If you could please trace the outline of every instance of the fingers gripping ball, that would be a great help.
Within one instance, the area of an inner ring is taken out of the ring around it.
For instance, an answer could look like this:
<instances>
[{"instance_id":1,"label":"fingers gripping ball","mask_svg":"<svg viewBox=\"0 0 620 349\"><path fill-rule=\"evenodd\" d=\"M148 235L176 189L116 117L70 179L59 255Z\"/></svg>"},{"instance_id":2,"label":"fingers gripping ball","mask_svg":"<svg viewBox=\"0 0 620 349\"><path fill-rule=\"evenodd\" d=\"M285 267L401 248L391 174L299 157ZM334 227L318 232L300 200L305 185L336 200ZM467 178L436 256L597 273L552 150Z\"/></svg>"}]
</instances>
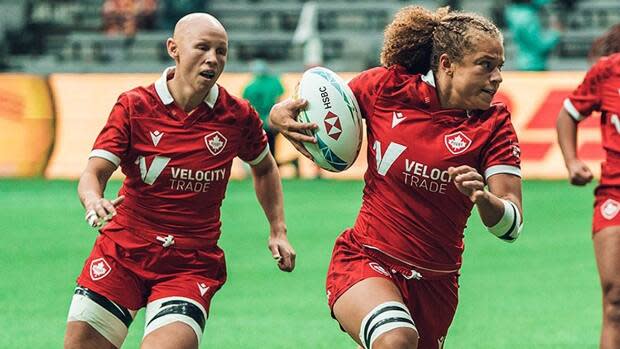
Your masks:
<instances>
[{"instance_id":1,"label":"fingers gripping ball","mask_svg":"<svg viewBox=\"0 0 620 349\"><path fill-rule=\"evenodd\" d=\"M308 101L307 109L301 111L298 117L298 122L315 123L319 126L317 130L307 131L316 138L317 143L304 143L304 147L313 157L315 163L325 170L336 172L342 171L350 167L358 156L362 141L362 118L358 104L354 95L346 83L337 75L328 69L321 67L316 67L306 71L301 78L297 96Z\"/></svg>"}]
</instances>

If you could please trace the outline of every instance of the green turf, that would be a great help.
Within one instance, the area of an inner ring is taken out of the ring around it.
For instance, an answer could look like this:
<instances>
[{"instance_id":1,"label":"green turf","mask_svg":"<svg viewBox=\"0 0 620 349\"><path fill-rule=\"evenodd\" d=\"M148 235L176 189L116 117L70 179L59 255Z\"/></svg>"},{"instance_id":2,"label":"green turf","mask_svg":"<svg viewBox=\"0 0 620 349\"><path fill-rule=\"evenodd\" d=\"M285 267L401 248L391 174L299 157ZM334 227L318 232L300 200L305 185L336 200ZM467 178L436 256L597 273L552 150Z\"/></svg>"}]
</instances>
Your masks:
<instances>
[{"instance_id":1,"label":"green turf","mask_svg":"<svg viewBox=\"0 0 620 349\"><path fill-rule=\"evenodd\" d=\"M524 186L526 228L522 237L514 244L503 243L484 231L476 214L471 217L466 235L466 246L458 312L446 342L446 348L580 348L596 348L601 317L599 289L590 236L592 186L580 189L568 187L567 183L527 181ZM254 196L250 182L231 182L223 208L223 233L221 244L227 254L229 281L215 297L201 348L356 348L353 343L330 318L324 295L324 278L333 242L339 232L353 222L360 204L362 182L319 181L289 181L284 183L287 218L290 238L298 253L298 266L293 274L278 272L266 247L267 226ZM83 222L83 212L75 192L76 182L31 180L0 180L0 348L57 348L62 346L66 315L75 280L95 238L95 233ZM137 348L141 337L143 314L139 315L131 329L125 348ZM120 183L110 183L109 193L115 191Z\"/></svg>"}]
</instances>

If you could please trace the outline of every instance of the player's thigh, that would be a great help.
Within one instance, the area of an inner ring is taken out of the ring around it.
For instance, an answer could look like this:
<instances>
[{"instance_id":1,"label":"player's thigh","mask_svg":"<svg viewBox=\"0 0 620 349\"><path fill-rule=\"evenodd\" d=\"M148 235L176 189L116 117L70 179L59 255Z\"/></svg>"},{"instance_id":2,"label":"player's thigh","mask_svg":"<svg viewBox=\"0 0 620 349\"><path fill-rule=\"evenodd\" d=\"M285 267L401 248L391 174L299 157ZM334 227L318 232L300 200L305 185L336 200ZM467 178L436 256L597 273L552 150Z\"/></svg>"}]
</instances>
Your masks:
<instances>
[{"instance_id":1,"label":"player's thigh","mask_svg":"<svg viewBox=\"0 0 620 349\"><path fill-rule=\"evenodd\" d=\"M333 306L333 312L335 317L345 331L359 344L369 349L375 340L381 341L380 337L387 332L398 333L399 340L405 340L409 342L417 343L418 334L410 315L405 305L400 292L396 286L391 280L381 277L372 277L360 281L351 287L336 300Z\"/></svg>"},{"instance_id":2,"label":"player's thigh","mask_svg":"<svg viewBox=\"0 0 620 349\"><path fill-rule=\"evenodd\" d=\"M618 226L609 226L602 229L594 234L593 239L595 255L598 269L604 294L608 294L610 292L617 293L616 298L620 298L620 225Z\"/></svg>"},{"instance_id":3,"label":"player's thigh","mask_svg":"<svg viewBox=\"0 0 620 349\"><path fill-rule=\"evenodd\" d=\"M89 289L78 286L75 291L69 310L67 322L67 329L65 337L65 348L120 348L128 332L128 328L133 320L136 312L128 309Z\"/></svg>"},{"instance_id":4,"label":"player's thigh","mask_svg":"<svg viewBox=\"0 0 620 349\"><path fill-rule=\"evenodd\" d=\"M199 340L193 328L188 323L180 321L174 321L151 332L144 337L141 347L143 349L194 349L198 348Z\"/></svg>"},{"instance_id":5,"label":"player's thigh","mask_svg":"<svg viewBox=\"0 0 620 349\"><path fill-rule=\"evenodd\" d=\"M143 340L143 348L197 348L200 343L206 324L208 312L203 299L199 299L198 296L169 296L149 301L146 308L144 337ZM171 334L173 338L164 339Z\"/></svg>"}]
</instances>

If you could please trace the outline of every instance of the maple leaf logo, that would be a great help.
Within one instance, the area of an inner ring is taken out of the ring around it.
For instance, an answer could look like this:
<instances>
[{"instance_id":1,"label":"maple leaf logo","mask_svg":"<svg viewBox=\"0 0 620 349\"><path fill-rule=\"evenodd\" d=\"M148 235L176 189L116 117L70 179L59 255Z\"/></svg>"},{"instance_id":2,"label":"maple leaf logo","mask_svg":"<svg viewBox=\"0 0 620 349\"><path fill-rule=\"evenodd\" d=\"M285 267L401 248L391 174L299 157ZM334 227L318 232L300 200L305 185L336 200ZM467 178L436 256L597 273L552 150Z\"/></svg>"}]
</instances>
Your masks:
<instances>
[{"instance_id":1,"label":"maple leaf logo","mask_svg":"<svg viewBox=\"0 0 620 349\"><path fill-rule=\"evenodd\" d=\"M450 152L456 155L465 152L469 148L472 143L471 139L467 137L464 133L459 131L459 132L454 133L444 136L444 141L446 146Z\"/></svg>"},{"instance_id":2,"label":"maple leaf logo","mask_svg":"<svg viewBox=\"0 0 620 349\"><path fill-rule=\"evenodd\" d=\"M216 135L216 136L209 141L209 145L215 150L217 151L218 150L222 147L224 143L222 141L219 136Z\"/></svg>"},{"instance_id":3,"label":"maple leaf logo","mask_svg":"<svg viewBox=\"0 0 620 349\"><path fill-rule=\"evenodd\" d=\"M218 155L225 147L227 143L227 139L218 131L216 131L209 134L204 137L205 143L207 145L207 149L214 155Z\"/></svg>"},{"instance_id":4,"label":"maple leaf logo","mask_svg":"<svg viewBox=\"0 0 620 349\"><path fill-rule=\"evenodd\" d=\"M90 275L92 280L98 280L103 278L109 274L111 270L111 268L107 262L102 258L99 258L92 261L90 267Z\"/></svg>"},{"instance_id":5,"label":"maple leaf logo","mask_svg":"<svg viewBox=\"0 0 620 349\"><path fill-rule=\"evenodd\" d=\"M106 271L106 269L103 262L96 263L98 264L93 265L93 274L96 276L98 276L105 273Z\"/></svg>"},{"instance_id":6,"label":"maple leaf logo","mask_svg":"<svg viewBox=\"0 0 620 349\"><path fill-rule=\"evenodd\" d=\"M448 141L449 143L455 151L457 151L463 148L467 145L466 143L460 135L458 135L458 136Z\"/></svg>"}]
</instances>

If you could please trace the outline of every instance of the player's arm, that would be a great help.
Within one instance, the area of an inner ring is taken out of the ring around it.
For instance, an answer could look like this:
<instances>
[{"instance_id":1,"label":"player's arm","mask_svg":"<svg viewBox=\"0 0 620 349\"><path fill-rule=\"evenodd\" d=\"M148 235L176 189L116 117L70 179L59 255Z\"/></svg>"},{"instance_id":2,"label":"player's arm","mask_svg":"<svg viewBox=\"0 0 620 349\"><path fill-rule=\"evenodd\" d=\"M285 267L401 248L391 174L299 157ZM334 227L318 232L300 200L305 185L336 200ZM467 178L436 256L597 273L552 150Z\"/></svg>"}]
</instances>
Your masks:
<instances>
[{"instance_id":1,"label":"player's arm","mask_svg":"<svg viewBox=\"0 0 620 349\"><path fill-rule=\"evenodd\" d=\"M78 193L80 200L86 211L86 219L89 224L94 227L98 227L107 220L111 219L116 213L115 207L121 204L125 197L121 196L111 201L104 198L103 195L106 185L113 172L116 170L117 166L111 162L105 159L97 157L91 157L88 162L86 168L80 178L78 185Z\"/></svg>"},{"instance_id":2,"label":"player's arm","mask_svg":"<svg viewBox=\"0 0 620 349\"><path fill-rule=\"evenodd\" d=\"M578 123L569 113L566 108L562 108L557 118L556 127L558 140L569 176L569 179L572 185L582 186L592 181L593 175L588 166L578 158L576 149L577 145L577 129Z\"/></svg>"},{"instance_id":3,"label":"player's arm","mask_svg":"<svg viewBox=\"0 0 620 349\"><path fill-rule=\"evenodd\" d=\"M262 160L252 167L255 191L259 202L263 209L270 226L270 233L268 246L274 258L278 261L278 265L281 270L290 272L294 269L296 254L293 248L290 244L287 238L287 230L284 217L283 194L281 182L276 162L269 151Z\"/></svg>"},{"instance_id":4,"label":"player's arm","mask_svg":"<svg viewBox=\"0 0 620 349\"><path fill-rule=\"evenodd\" d=\"M503 173L494 174L487 179L488 190L485 186L484 178L473 168L468 166L450 167L448 171L458 190L467 196L476 206L483 223L492 234L507 242L513 242L519 236L523 223L521 185L521 178L513 174Z\"/></svg>"}]
</instances>

